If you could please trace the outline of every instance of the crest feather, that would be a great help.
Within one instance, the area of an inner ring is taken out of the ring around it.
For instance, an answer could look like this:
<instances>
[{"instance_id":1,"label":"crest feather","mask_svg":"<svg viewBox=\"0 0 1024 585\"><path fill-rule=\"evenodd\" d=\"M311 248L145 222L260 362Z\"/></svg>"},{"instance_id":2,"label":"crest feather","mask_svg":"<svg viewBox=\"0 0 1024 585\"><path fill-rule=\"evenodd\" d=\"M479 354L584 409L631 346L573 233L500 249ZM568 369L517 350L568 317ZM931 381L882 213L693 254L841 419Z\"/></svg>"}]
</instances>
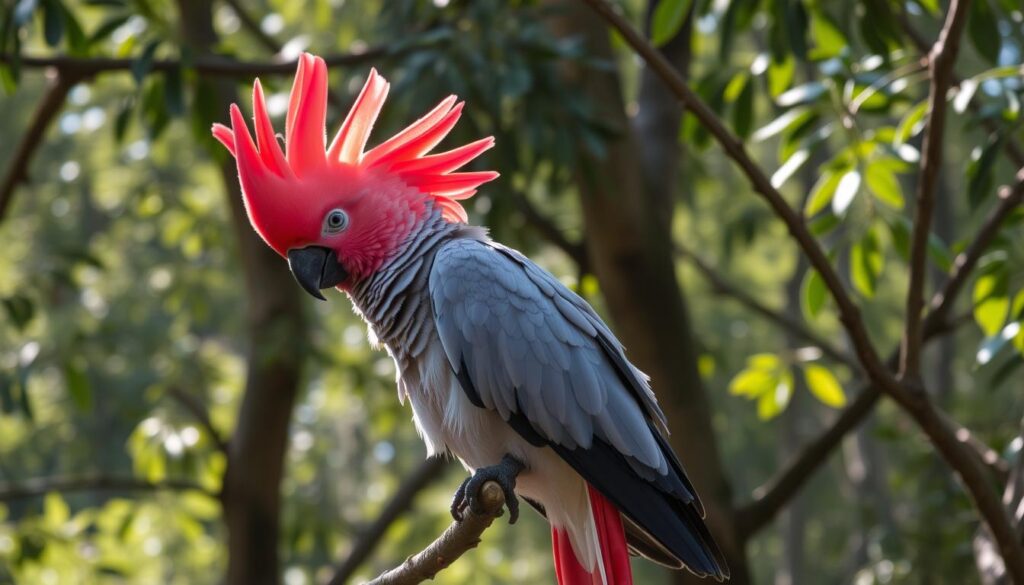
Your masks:
<instances>
[{"instance_id":1,"label":"crest feather","mask_svg":"<svg viewBox=\"0 0 1024 585\"><path fill-rule=\"evenodd\" d=\"M330 146L326 148L327 68L322 58L306 53L300 58L285 120L285 152L281 150L268 114L263 90L258 79L254 82L253 103L255 143L237 106L231 108L231 128L215 123L211 133L236 158L243 183L255 184L250 180L272 174L283 180L301 181L304 174L312 170L345 166L366 169L379 169L397 176L432 199L448 221L465 222L468 218L459 201L471 197L479 186L498 177L498 173L491 171L454 173L494 145L492 136L439 154L428 155L451 131L460 118L464 105L451 95L424 116L394 136L368 151L364 151L374 124L384 104L390 87L387 81L373 69Z\"/></svg>"}]
</instances>

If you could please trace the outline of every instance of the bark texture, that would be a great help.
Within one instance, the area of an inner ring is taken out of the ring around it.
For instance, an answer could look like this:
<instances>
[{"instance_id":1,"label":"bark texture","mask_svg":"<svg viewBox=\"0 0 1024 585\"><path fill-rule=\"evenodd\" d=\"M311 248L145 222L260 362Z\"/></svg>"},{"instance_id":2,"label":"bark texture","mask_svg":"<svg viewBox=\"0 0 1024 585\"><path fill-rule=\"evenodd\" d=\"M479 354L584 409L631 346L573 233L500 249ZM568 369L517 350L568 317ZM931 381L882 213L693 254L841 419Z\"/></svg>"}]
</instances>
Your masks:
<instances>
[{"instance_id":1,"label":"bark texture","mask_svg":"<svg viewBox=\"0 0 1024 585\"><path fill-rule=\"evenodd\" d=\"M249 354L245 392L234 433L230 439L223 491L223 505L228 534L228 585L249 585L272 584L279 582L278 538L280 519L280 485L283 474L289 422L299 386L305 331L298 289L288 272L286 263L261 241L250 225L244 209L234 163L219 153L220 167L245 280L238 293L246 295ZM210 3L205 0L178 0L182 38L195 55L208 55L216 42ZM216 109L227 114L230 103L239 101L234 82L224 79L210 80L216 91Z\"/></svg>"}]
</instances>

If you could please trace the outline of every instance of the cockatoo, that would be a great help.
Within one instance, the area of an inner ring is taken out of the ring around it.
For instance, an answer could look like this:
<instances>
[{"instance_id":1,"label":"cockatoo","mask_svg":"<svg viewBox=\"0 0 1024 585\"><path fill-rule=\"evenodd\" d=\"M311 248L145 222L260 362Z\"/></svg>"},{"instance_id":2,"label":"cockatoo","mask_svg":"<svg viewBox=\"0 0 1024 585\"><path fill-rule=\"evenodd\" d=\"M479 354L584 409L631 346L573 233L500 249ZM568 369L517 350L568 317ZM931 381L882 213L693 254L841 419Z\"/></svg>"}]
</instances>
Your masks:
<instances>
[{"instance_id":1,"label":"cockatoo","mask_svg":"<svg viewBox=\"0 0 1024 585\"><path fill-rule=\"evenodd\" d=\"M459 202L472 196L479 186L498 177L498 172L454 172L494 145L490 137L445 152L428 155L458 122L464 104L452 96L395 136L366 151L371 130L388 94L389 84L373 70L332 142L326 143L327 68L323 60L307 53L300 58L285 122L284 150L279 146L258 78L253 87L254 140L237 104L230 107L230 127L215 124L211 132L235 157L248 217L261 238L286 260L299 286L320 300L323 288L344 291L367 324L371 341L384 347L396 363L399 400L410 403L413 420L431 455L451 452L471 473L453 499L452 514L458 521L467 509L478 509L477 492L485 481L497 481L505 493L511 521L516 521L519 495L544 515L551 526L557 580L563 585L632 583L628 553L720 580L729 577L725 562L703 521L704 510L684 470L666 441L666 420L645 375L629 362L619 341L589 304L523 255L490 239L483 228L466 225L467 214Z\"/></svg>"}]
</instances>

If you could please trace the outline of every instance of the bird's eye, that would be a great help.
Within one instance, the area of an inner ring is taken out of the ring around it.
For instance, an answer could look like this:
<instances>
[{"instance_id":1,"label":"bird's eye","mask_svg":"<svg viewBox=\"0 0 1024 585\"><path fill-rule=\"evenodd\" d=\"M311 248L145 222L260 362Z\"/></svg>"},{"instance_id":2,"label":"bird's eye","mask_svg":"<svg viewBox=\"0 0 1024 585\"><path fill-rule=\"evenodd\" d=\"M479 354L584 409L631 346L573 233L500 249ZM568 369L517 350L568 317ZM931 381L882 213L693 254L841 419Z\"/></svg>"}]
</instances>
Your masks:
<instances>
[{"instance_id":1,"label":"bird's eye","mask_svg":"<svg viewBox=\"0 0 1024 585\"><path fill-rule=\"evenodd\" d=\"M347 228L349 223L349 217L342 209L334 209L327 214L324 219L323 232L329 234L335 234L340 232Z\"/></svg>"}]
</instances>

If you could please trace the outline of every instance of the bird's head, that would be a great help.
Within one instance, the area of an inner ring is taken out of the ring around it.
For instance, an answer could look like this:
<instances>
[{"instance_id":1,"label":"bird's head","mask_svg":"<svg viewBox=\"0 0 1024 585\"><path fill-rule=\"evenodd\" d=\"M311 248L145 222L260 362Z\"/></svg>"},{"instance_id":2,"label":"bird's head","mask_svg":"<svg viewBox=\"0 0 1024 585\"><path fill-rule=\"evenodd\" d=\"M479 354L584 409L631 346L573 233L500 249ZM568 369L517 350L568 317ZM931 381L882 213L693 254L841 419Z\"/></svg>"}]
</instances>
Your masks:
<instances>
[{"instance_id":1,"label":"bird's head","mask_svg":"<svg viewBox=\"0 0 1024 585\"><path fill-rule=\"evenodd\" d=\"M230 107L231 128L215 123L212 134L235 156L247 214L254 228L269 246L287 259L299 284L313 296L324 299L319 290L336 286L344 288L372 274L395 253L411 231L435 209L449 222L466 222L467 216L459 201L472 196L478 186L499 176L496 172L454 172L493 145L493 139L489 137L443 153L426 155L449 133L459 119L463 106L453 95L397 135L364 152L373 125L385 101L390 85L373 70L330 146L326 142L327 68L323 59L306 53L300 58L286 117L283 151L270 120L259 79L255 81L253 91L255 142L237 105Z\"/></svg>"}]
</instances>

